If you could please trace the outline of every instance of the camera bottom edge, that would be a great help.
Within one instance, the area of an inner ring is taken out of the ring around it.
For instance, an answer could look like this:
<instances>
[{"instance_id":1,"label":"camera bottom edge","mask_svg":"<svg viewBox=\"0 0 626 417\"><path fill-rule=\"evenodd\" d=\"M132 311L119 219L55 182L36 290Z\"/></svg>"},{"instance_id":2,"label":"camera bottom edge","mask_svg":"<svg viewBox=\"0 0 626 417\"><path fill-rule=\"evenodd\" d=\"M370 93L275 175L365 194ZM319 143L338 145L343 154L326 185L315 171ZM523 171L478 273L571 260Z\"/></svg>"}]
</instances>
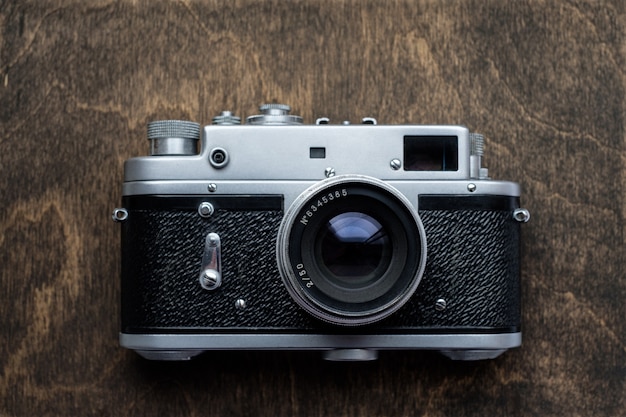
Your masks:
<instances>
[{"instance_id":1,"label":"camera bottom edge","mask_svg":"<svg viewBox=\"0 0 626 417\"><path fill-rule=\"evenodd\" d=\"M324 359L335 361L365 361L377 359L379 350L431 350L436 351L453 360L470 361L492 359L500 355L509 349L521 346L521 332L513 333L481 334L421 334L415 335L399 334L361 335L309 334L137 334L119 333L120 346L133 350L146 359L173 361L188 360L207 351L218 350L316 350L322 351Z\"/></svg>"}]
</instances>

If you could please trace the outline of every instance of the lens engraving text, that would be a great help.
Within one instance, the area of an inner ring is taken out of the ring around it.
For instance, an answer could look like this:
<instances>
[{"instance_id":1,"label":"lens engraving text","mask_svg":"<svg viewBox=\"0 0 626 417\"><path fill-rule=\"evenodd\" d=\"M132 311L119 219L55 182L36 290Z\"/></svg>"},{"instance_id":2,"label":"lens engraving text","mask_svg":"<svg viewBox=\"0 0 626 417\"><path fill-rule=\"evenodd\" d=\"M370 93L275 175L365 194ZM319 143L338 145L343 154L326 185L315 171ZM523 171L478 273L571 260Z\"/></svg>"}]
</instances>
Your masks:
<instances>
[{"instance_id":1,"label":"lens engraving text","mask_svg":"<svg viewBox=\"0 0 626 417\"><path fill-rule=\"evenodd\" d=\"M318 210L318 209L331 202L337 199L344 197L348 195L347 189L342 189L333 191L321 196L317 201L313 203L308 207L306 212L301 217L300 223L306 226L309 220Z\"/></svg>"}]
</instances>

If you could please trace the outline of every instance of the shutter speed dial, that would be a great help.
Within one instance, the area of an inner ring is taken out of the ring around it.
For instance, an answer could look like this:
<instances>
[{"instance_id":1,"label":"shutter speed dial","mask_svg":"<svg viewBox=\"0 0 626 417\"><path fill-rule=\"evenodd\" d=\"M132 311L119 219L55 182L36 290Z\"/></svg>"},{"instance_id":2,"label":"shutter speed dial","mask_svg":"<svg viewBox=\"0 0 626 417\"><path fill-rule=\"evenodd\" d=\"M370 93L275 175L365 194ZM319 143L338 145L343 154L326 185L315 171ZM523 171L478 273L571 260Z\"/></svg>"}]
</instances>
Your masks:
<instances>
[{"instance_id":1,"label":"shutter speed dial","mask_svg":"<svg viewBox=\"0 0 626 417\"><path fill-rule=\"evenodd\" d=\"M261 114L247 117L246 124L253 125L301 125L303 120L301 116L294 115L290 115L291 107L285 104L269 103L271 104L264 104L259 107Z\"/></svg>"}]
</instances>

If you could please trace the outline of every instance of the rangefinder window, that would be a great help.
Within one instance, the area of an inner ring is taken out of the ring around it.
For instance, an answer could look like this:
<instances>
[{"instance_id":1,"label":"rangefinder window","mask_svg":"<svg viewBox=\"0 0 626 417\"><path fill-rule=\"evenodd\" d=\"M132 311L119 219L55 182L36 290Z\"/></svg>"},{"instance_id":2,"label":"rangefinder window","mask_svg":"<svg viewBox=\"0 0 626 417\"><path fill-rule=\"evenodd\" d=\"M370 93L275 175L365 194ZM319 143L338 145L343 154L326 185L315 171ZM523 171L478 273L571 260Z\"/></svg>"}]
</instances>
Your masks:
<instances>
[{"instance_id":1,"label":"rangefinder window","mask_svg":"<svg viewBox=\"0 0 626 417\"><path fill-rule=\"evenodd\" d=\"M310 150L310 158L313 159L322 159L326 158L326 148L324 147L311 147Z\"/></svg>"},{"instance_id":2,"label":"rangefinder window","mask_svg":"<svg viewBox=\"0 0 626 417\"><path fill-rule=\"evenodd\" d=\"M455 136L404 136L404 167L405 171L458 171L458 138Z\"/></svg>"}]
</instances>

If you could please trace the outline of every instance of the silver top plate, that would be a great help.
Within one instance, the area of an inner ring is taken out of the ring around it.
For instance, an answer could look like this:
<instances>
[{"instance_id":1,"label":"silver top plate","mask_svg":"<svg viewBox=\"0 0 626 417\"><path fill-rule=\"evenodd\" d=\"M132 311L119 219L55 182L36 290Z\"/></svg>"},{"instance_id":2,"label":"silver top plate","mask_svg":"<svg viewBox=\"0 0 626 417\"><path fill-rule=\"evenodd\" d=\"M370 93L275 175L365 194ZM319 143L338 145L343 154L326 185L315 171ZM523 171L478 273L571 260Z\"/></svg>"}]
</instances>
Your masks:
<instances>
[{"instance_id":1,"label":"silver top plate","mask_svg":"<svg viewBox=\"0 0 626 417\"><path fill-rule=\"evenodd\" d=\"M252 126L248 125L232 126L207 125L203 129L200 154L188 156L154 156L129 159L125 165L125 181L180 180L319 180L325 178L328 167L336 174L362 174L385 180L442 180L465 179L470 177L470 155L469 132L467 128L458 126L388 125L350 125ZM392 161L403 161L404 136L456 136L458 140L458 171L405 171L404 167L392 167ZM210 156L215 149L222 149L228 153L228 163L218 168L210 163ZM311 148L324 150L324 157L311 157Z\"/></svg>"}]
</instances>

